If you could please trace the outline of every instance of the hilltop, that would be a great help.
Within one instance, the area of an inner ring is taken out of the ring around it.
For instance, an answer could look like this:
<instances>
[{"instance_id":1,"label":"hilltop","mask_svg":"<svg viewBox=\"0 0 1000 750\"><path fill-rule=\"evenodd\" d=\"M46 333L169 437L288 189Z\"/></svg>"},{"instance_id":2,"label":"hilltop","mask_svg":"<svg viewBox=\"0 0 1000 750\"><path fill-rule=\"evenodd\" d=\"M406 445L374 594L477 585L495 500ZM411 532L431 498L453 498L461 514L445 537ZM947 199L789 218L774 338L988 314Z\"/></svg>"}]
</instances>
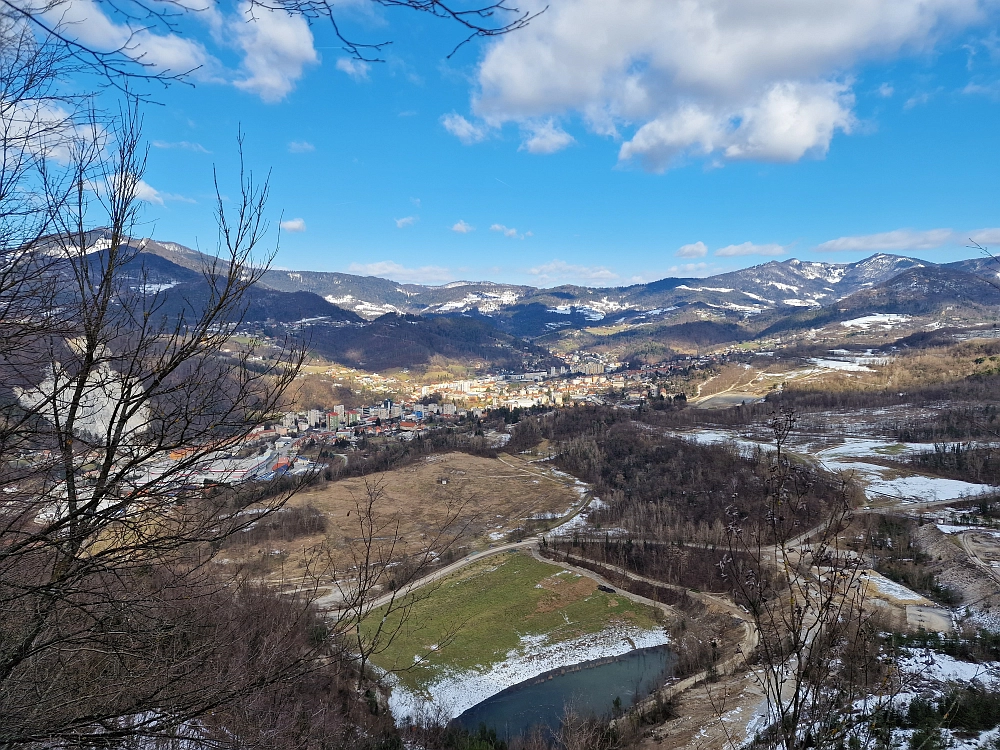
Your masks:
<instances>
[{"instance_id":1,"label":"hilltop","mask_svg":"<svg viewBox=\"0 0 1000 750\"><path fill-rule=\"evenodd\" d=\"M995 323L1000 293L995 285L1000 268L990 257L937 264L909 257L879 253L852 264L791 260L770 262L705 278L670 278L622 287L563 286L543 288L486 281L458 281L438 286L406 284L379 277L303 270L267 269L251 296L242 321L267 334L304 337L317 355L345 365L373 370L397 370L473 372L547 368L560 363L552 357L586 351L620 361L658 362L676 355L751 342L788 341L804 337L834 342L845 337L867 337L880 346L883 338L946 327L958 329ZM165 315L196 307L208 297L208 285L201 271L212 257L177 243L139 239L132 244L138 253L126 270L143 289L163 295ZM88 237L98 259L103 236L98 230ZM889 316L875 326L873 316Z\"/></svg>"}]
</instances>

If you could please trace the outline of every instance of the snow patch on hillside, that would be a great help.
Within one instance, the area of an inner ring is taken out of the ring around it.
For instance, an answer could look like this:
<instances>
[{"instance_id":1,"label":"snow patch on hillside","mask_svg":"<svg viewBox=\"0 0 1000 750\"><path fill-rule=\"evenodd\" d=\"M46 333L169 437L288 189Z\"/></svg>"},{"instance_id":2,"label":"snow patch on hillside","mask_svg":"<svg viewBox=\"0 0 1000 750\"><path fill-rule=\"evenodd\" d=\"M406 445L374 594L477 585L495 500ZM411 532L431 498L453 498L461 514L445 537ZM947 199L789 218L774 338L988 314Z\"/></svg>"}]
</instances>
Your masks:
<instances>
[{"instance_id":1,"label":"snow patch on hillside","mask_svg":"<svg viewBox=\"0 0 1000 750\"><path fill-rule=\"evenodd\" d=\"M340 305L340 306L350 304L354 301L354 297L349 294L340 297L336 297L333 295L328 295L323 298L331 304Z\"/></svg>"},{"instance_id":2,"label":"snow patch on hillside","mask_svg":"<svg viewBox=\"0 0 1000 750\"><path fill-rule=\"evenodd\" d=\"M360 315L365 316L377 317L389 313L399 313L400 311L396 306L387 303L383 304L372 303L363 301L354 306L354 311Z\"/></svg>"},{"instance_id":3,"label":"snow patch on hillside","mask_svg":"<svg viewBox=\"0 0 1000 750\"><path fill-rule=\"evenodd\" d=\"M881 596L902 604L932 604L927 599L908 588L873 571L868 571L866 575L869 587L868 596Z\"/></svg>"},{"instance_id":4,"label":"snow patch on hillside","mask_svg":"<svg viewBox=\"0 0 1000 750\"><path fill-rule=\"evenodd\" d=\"M897 325L905 323L909 321L911 317L907 315L897 314L874 314L857 318L851 320L843 321L839 324L846 328L858 328L866 330L875 325L887 330Z\"/></svg>"},{"instance_id":5,"label":"snow patch on hillside","mask_svg":"<svg viewBox=\"0 0 1000 750\"><path fill-rule=\"evenodd\" d=\"M789 292L797 294L799 293L799 287L794 285L785 284L780 282L772 281L767 281L763 283L767 286L771 286L776 288L782 291Z\"/></svg>"},{"instance_id":6,"label":"snow patch on hillside","mask_svg":"<svg viewBox=\"0 0 1000 750\"><path fill-rule=\"evenodd\" d=\"M872 369L864 365L849 361L834 359L811 358L809 361L816 366L826 369L856 372L872 372Z\"/></svg>"}]
</instances>

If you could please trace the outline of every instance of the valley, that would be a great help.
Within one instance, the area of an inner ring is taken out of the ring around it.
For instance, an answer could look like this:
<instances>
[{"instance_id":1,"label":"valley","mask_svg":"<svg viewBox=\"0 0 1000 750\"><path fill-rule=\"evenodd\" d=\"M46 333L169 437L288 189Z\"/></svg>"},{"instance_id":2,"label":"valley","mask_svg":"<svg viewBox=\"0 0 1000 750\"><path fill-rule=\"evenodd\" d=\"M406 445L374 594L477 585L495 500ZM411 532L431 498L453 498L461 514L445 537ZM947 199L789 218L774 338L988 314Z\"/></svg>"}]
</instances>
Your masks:
<instances>
[{"instance_id":1,"label":"valley","mask_svg":"<svg viewBox=\"0 0 1000 750\"><path fill-rule=\"evenodd\" d=\"M924 695L946 695L967 662L926 646L921 658L905 639L928 635L973 644L998 627L1000 538L992 529L1000 472L993 462L999 369L997 269L986 259L936 265L903 257L877 255L855 264L774 262L709 279L675 279L618 289L511 287L486 283L421 287L347 275L269 271L261 281L279 294L307 294L344 312L291 321L284 313L245 323L249 336L308 336L313 357L296 403L324 413L335 400L353 402L358 421L335 430L342 457L329 461L328 476L293 497L288 508L323 517L322 534L272 540L265 576L291 590L312 587L316 602L339 621L355 621L357 645L378 676L392 714L404 733L484 707L570 669L585 673L643 647L666 647L672 667L649 698L633 691L615 725L624 744L651 748L722 747L749 741L786 710L785 693L805 690L809 706L801 719L816 727L829 689L789 675L789 666L811 658L809 634L800 650L762 658L761 638L776 638L775 624L752 613L791 586L811 609L842 598L856 622L871 622L904 640L900 648L872 630L864 648L907 666L878 690L851 681L850 690L884 711L900 711L917 685ZM769 532L756 519L774 513L765 490L777 475L796 486L795 511ZM756 553L731 535L734 502L752 534L761 534L769 551ZM748 565L766 582L757 605L730 578ZM984 691L1000 688L1000 654L979 656ZM173 246L153 250L172 263L195 262ZM359 406L381 392L399 412ZM322 445L334 432L330 425L305 429ZM425 445L414 454L390 446L404 439ZM360 602L351 579L375 581ZM255 552L246 544L232 559L250 561ZM774 463L776 434L787 464ZM787 432L775 433L775 414L787 420ZM826 583L832 569L851 585ZM808 613L795 627L812 632ZM908 719L895 724L905 740ZM769 688L768 674L785 674Z\"/></svg>"},{"instance_id":2,"label":"valley","mask_svg":"<svg viewBox=\"0 0 1000 750\"><path fill-rule=\"evenodd\" d=\"M739 0L280 0L194 4L137 0L2 0L0 17L0 750L1000 750L1000 224L997 220L1000 0L743 1Z\"/></svg>"},{"instance_id":3,"label":"valley","mask_svg":"<svg viewBox=\"0 0 1000 750\"><path fill-rule=\"evenodd\" d=\"M959 335L969 329L980 335L996 326L1000 291L995 287L999 267L987 256L940 265L901 256L877 254L853 264L777 261L703 279L675 278L618 288L556 287L550 289L464 281L433 287L340 273L268 270L261 278L260 291L243 320L250 330L308 336L315 353L344 365L387 374L408 369L418 376L432 372L431 362L463 368L466 374L494 371L527 371L574 364L582 353L612 365L629 362L653 364L678 356L700 355L727 347L771 348L796 343L821 345L842 342L883 346L910 334ZM152 277L169 299L179 299L178 290L196 303L193 284L208 256L174 243L143 239L134 266L156 270ZM101 233L91 233L95 247Z\"/></svg>"},{"instance_id":4,"label":"valley","mask_svg":"<svg viewBox=\"0 0 1000 750\"><path fill-rule=\"evenodd\" d=\"M675 279L618 289L504 287L486 284L426 288L346 275L267 271L247 293L247 306L217 324L228 333L210 361L223 372L267 373L301 350L279 402L231 428L236 438L174 445L160 460L135 463L128 480L173 480L165 517L205 508L228 514L235 527L209 547L192 541L213 575L262 587L315 617L305 643L319 642L345 693L403 743L472 742L479 716L508 748L529 748L536 737L585 730L619 748L722 748L763 741L790 723L813 734L844 732L863 746L876 731L900 744L923 731L947 741L993 742L1000 721L957 724L945 710L915 717L923 701L993 700L1000 692L1000 526L1000 335L1000 297L990 265L968 261L941 266L878 254L855 264L775 262L710 279ZM118 279L141 305L168 318L211 305L213 287L191 270L206 258L178 245L148 241L138 248ZM41 472L54 454L41 443L19 453L17 466ZM80 477L96 483L100 447L80 459ZM54 500L29 523L60 523L65 506ZM563 707L536 698L550 681ZM119 534L114 516L95 548ZM99 248L85 257L97 267L105 261ZM587 713L573 713L574 689ZM958 693L972 679L975 696Z\"/></svg>"}]
</instances>

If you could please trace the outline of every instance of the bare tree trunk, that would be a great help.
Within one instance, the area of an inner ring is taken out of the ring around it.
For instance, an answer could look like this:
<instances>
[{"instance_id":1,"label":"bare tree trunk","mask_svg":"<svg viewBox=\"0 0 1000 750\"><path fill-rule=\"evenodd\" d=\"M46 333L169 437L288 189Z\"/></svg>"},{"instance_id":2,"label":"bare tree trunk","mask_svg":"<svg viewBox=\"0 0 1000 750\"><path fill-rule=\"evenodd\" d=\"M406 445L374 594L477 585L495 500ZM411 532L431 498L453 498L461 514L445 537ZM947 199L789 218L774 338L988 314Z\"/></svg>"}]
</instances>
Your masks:
<instances>
[{"instance_id":1,"label":"bare tree trunk","mask_svg":"<svg viewBox=\"0 0 1000 750\"><path fill-rule=\"evenodd\" d=\"M470 499L449 493L444 515L435 528L418 542L405 539L400 532L399 509L389 509L384 477L364 477L364 493L355 499L355 508L349 513L356 536L347 541L345 551L330 546L311 562L310 569L317 580L333 580L338 595L330 602L333 630L349 643L349 652L344 656L357 664L359 688L368 677L368 669L372 659L389 649L397 636L410 624L414 607L433 593L437 583L433 575L437 562L462 539L474 519L465 515ZM456 622L452 631L439 639L424 657L446 646L463 623Z\"/></svg>"},{"instance_id":2,"label":"bare tree trunk","mask_svg":"<svg viewBox=\"0 0 1000 750\"><path fill-rule=\"evenodd\" d=\"M864 747L875 738L877 716L899 690L896 678L886 669L879 655L879 624L866 604L866 591L864 550L850 550L843 537L853 519L850 487L845 483L838 498L817 522L807 518L802 500L808 487L808 475L789 458L784 447L796 423L792 413L782 413L771 418L775 449L767 460L766 501L754 514L741 507L741 499L734 496L726 532L728 553L721 566L731 585L735 600L748 611L760 636L752 673L765 695L768 726L758 739L765 746L792 750L841 746L848 736L856 736ZM852 711L862 699L865 705L860 715Z\"/></svg>"},{"instance_id":3,"label":"bare tree trunk","mask_svg":"<svg viewBox=\"0 0 1000 750\"><path fill-rule=\"evenodd\" d=\"M211 562L222 541L280 508L288 494L249 493L239 485L206 488L200 476L224 451L241 445L253 427L273 415L302 361L303 352L288 347L265 368L248 366L253 346L234 358L221 352L239 326L248 291L267 267L252 258L268 227L262 215L268 187L243 173L235 207L224 209L219 197L220 254L204 274L208 299L177 319L163 315L164 296L150 290L132 232L145 157L139 113L133 107L123 112L107 143L79 138L65 144L73 156L67 175L75 190L53 193L36 214L19 217L6 202L5 265L0 290L0 370L5 388L0 394L0 603L0 743L86 744L86 738L165 735L241 695L302 672L317 649L288 645L301 614L279 627L237 668L223 657L237 637L233 623L190 605L199 601L222 612L251 595L246 580L222 578ZM58 184L52 173L23 174L21 184ZM107 228L95 233L86 227L103 213Z\"/></svg>"}]
</instances>

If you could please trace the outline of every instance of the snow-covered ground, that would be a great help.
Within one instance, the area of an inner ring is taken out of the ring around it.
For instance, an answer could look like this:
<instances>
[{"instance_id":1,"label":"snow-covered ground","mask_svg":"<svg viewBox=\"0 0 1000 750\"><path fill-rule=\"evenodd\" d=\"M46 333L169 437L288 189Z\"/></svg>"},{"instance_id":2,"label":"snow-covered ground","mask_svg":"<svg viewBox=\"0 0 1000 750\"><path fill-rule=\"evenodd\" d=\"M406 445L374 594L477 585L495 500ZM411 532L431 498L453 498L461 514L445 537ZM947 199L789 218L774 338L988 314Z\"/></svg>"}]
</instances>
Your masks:
<instances>
[{"instance_id":1,"label":"snow-covered ground","mask_svg":"<svg viewBox=\"0 0 1000 750\"><path fill-rule=\"evenodd\" d=\"M969 497L995 491L991 486L944 478L930 477L914 473L908 476L900 476L902 470L886 468L880 465L859 460L869 456L899 456L932 449L933 445L866 439L846 438L841 445L816 451L814 455L830 470L854 472L870 493L895 498L906 501L936 501Z\"/></svg>"},{"instance_id":2,"label":"snow-covered ground","mask_svg":"<svg viewBox=\"0 0 1000 750\"><path fill-rule=\"evenodd\" d=\"M865 457L896 457L933 449L933 444L903 443L893 441L847 437L838 445L828 448L816 449L804 442L796 441L793 436L791 450L804 450L817 458L827 470L853 472L869 493L878 497L895 498L905 502L924 502L966 498L1000 491L997 487L944 478L930 477L914 473L904 477L904 470L863 461ZM706 444L733 443L742 450L750 450L758 447L768 449L774 447L768 443L746 439L737 432L723 429L698 429L673 435Z\"/></svg>"},{"instance_id":3,"label":"snow-covered ground","mask_svg":"<svg viewBox=\"0 0 1000 750\"><path fill-rule=\"evenodd\" d=\"M936 700L944 696L952 686L966 687L974 682L988 689L1000 689L1000 662L974 663L962 661L942 653L919 649L910 649L902 654L898 662L903 690L887 699L870 697L856 701L853 708L860 713L869 715L878 706L887 706L885 700L904 713L912 700L918 697L930 698ZM959 737L949 729L941 729L950 750L967 750L990 747L989 742L1000 735L1000 728L981 732L973 738L964 733ZM767 702L761 701L754 709L746 725L746 737L751 738L766 728L769 722ZM893 747L907 747L910 736L914 730L895 729L893 733ZM733 711L731 715L735 720L739 715L739 711Z\"/></svg>"},{"instance_id":4,"label":"snow-covered ground","mask_svg":"<svg viewBox=\"0 0 1000 750\"><path fill-rule=\"evenodd\" d=\"M576 528L583 528L588 525L589 510L603 507L603 502L595 497L587 504L587 496L591 489L590 485L564 472L554 469L550 469L551 474L566 481L572 481L570 488L579 498L580 506L576 503L561 514L549 514L549 519L568 515L578 508L582 508L579 512L562 524L551 529L549 533L554 534L564 534Z\"/></svg>"},{"instance_id":5,"label":"snow-covered ground","mask_svg":"<svg viewBox=\"0 0 1000 750\"><path fill-rule=\"evenodd\" d=\"M885 577L873 571L867 571L867 578L869 586L868 594L874 596L881 595L902 604L932 604L927 599L908 588Z\"/></svg>"},{"instance_id":6,"label":"snow-covered ground","mask_svg":"<svg viewBox=\"0 0 1000 750\"><path fill-rule=\"evenodd\" d=\"M698 429L687 432L669 433L674 436L691 440L698 443L711 444L735 443L741 450L751 450L759 447L765 449L774 447L767 443L750 440L742 437L735 431L702 429Z\"/></svg>"},{"instance_id":7,"label":"snow-covered ground","mask_svg":"<svg viewBox=\"0 0 1000 750\"><path fill-rule=\"evenodd\" d=\"M904 502L932 502L967 498L998 491L996 487L957 480L919 475L897 476L900 471L861 461L844 461L830 460L823 450L816 454L829 470L852 472L865 487L868 494L895 499Z\"/></svg>"},{"instance_id":8,"label":"snow-covered ground","mask_svg":"<svg viewBox=\"0 0 1000 750\"><path fill-rule=\"evenodd\" d=\"M910 321L910 316L898 314L873 314L841 322L840 325L846 328L857 328L866 330L876 325L884 329L890 329L896 325Z\"/></svg>"},{"instance_id":9,"label":"snow-covered ground","mask_svg":"<svg viewBox=\"0 0 1000 750\"><path fill-rule=\"evenodd\" d=\"M826 369L853 372L873 372L872 368L855 362L836 359L831 359L811 358L809 362L818 367Z\"/></svg>"},{"instance_id":10,"label":"snow-covered ground","mask_svg":"<svg viewBox=\"0 0 1000 750\"><path fill-rule=\"evenodd\" d=\"M552 535L566 535L573 530L586 528L589 524L589 520L588 516L585 512L581 512L562 524L552 529L549 533Z\"/></svg>"},{"instance_id":11,"label":"snow-covered ground","mask_svg":"<svg viewBox=\"0 0 1000 750\"><path fill-rule=\"evenodd\" d=\"M943 534L958 534L973 531L981 534L985 534L996 537L1000 537L1000 530L988 528L984 526L968 525L953 525L941 523L937 523L936 526ZM945 508L944 511L948 512L951 508Z\"/></svg>"},{"instance_id":12,"label":"snow-covered ground","mask_svg":"<svg viewBox=\"0 0 1000 750\"><path fill-rule=\"evenodd\" d=\"M523 635L519 646L511 650L501 662L475 671L449 673L427 687L427 695L416 694L396 682L393 686L389 701L390 708L397 721L404 721L408 718L431 715L447 719L455 718L468 709L505 689L552 670L606 657L621 656L635 649L665 645L668 640L663 630L642 630L631 625L607 630L568 641L550 643L546 636Z\"/></svg>"},{"instance_id":13,"label":"snow-covered ground","mask_svg":"<svg viewBox=\"0 0 1000 750\"><path fill-rule=\"evenodd\" d=\"M869 456L873 454L890 457L904 456L910 454L933 450L935 444L892 441L891 440L845 437L839 445L821 450L823 460L842 460ZM948 442L949 446L954 444Z\"/></svg>"},{"instance_id":14,"label":"snow-covered ground","mask_svg":"<svg viewBox=\"0 0 1000 750\"><path fill-rule=\"evenodd\" d=\"M945 654L931 651L925 652L915 649L898 661L900 670L911 677L918 683L958 683L966 687L975 679L987 687L1000 687L1000 662L976 663L961 661Z\"/></svg>"},{"instance_id":15,"label":"snow-covered ground","mask_svg":"<svg viewBox=\"0 0 1000 750\"><path fill-rule=\"evenodd\" d=\"M558 526L551 529L549 533L553 535L566 535L575 529L583 529L589 525L591 512L607 506L599 497L593 496L588 504L571 518ZM580 497L584 501L591 487L576 479L573 488ZM563 516L573 510L571 508ZM563 472L553 472L561 474Z\"/></svg>"}]
</instances>

